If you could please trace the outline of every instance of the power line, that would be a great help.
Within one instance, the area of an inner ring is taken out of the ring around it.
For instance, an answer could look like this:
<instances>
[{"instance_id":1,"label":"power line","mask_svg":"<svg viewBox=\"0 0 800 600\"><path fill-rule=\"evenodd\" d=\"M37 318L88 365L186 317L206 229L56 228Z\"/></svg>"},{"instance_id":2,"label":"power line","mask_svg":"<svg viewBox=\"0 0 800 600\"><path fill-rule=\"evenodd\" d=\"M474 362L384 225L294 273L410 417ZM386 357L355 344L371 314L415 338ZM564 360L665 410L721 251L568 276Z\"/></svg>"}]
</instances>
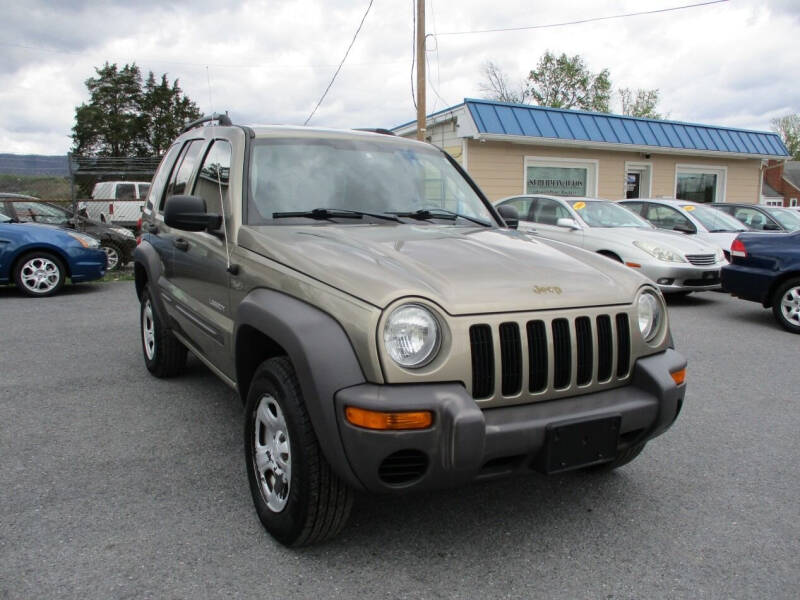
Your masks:
<instances>
[{"instance_id":1,"label":"power line","mask_svg":"<svg viewBox=\"0 0 800 600\"><path fill-rule=\"evenodd\" d=\"M439 36L458 35L503 32L542 29L559 27L600 21L616 19L662 13L728 2L730 0L712 0L705 2L654 10L583 19L579 20L550 24L492 29L446 32L435 34Z\"/></svg>"},{"instance_id":2,"label":"power line","mask_svg":"<svg viewBox=\"0 0 800 600\"><path fill-rule=\"evenodd\" d=\"M304 125L307 125L316 112L331 88L347 57L351 49L354 44L359 33L370 10L374 0L370 0L367 8L344 56L332 78L317 104L307 119L305 120Z\"/></svg>"}]
</instances>

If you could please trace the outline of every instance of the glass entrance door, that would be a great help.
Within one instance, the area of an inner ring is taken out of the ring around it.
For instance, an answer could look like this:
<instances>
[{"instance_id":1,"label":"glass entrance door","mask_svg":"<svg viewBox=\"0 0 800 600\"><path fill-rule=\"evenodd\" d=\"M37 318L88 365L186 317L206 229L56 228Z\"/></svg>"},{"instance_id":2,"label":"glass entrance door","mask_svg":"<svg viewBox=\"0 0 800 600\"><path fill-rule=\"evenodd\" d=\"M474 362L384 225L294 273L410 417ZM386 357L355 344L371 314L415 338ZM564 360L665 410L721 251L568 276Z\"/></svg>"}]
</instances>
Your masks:
<instances>
[{"instance_id":1,"label":"glass entrance door","mask_svg":"<svg viewBox=\"0 0 800 600\"><path fill-rule=\"evenodd\" d=\"M640 198L641 183L642 175L641 171L628 171L626 174L626 199L636 198Z\"/></svg>"}]
</instances>

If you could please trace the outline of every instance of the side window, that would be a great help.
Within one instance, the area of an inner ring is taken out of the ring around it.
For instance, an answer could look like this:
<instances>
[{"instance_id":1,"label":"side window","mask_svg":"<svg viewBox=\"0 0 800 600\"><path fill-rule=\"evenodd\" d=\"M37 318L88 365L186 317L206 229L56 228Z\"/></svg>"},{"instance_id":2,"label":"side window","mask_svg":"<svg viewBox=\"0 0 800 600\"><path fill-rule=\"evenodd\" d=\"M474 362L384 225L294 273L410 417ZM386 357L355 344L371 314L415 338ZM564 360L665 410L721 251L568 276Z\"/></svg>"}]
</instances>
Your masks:
<instances>
[{"instance_id":1,"label":"side window","mask_svg":"<svg viewBox=\"0 0 800 600\"><path fill-rule=\"evenodd\" d=\"M520 219L527 220L532 200L531 198L520 197L507 200L501 203L502 206L513 206L518 212Z\"/></svg>"},{"instance_id":2,"label":"side window","mask_svg":"<svg viewBox=\"0 0 800 600\"><path fill-rule=\"evenodd\" d=\"M554 200L546 198L537 198L535 210L532 220L535 222L548 225L556 225L559 218L573 218L567 209L558 202Z\"/></svg>"},{"instance_id":3,"label":"side window","mask_svg":"<svg viewBox=\"0 0 800 600\"><path fill-rule=\"evenodd\" d=\"M764 230L767 223L767 218L760 212L754 209L740 207L735 209L734 217L747 225L753 229L760 230Z\"/></svg>"},{"instance_id":4,"label":"side window","mask_svg":"<svg viewBox=\"0 0 800 600\"><path fill-rule=\"evenodd\" d=\"M646 213L645 208L645 204L640 202L625 202L622 206L640 216L644 216Z\"/></svg>"},{"instance_id":5,"label":"side window","mask_svg":"<svg viewBox=\"0 0 800 600\"><path fill-rule=\"evenodd\" d=\"M205 199L207 211L211 213L222 214L222 208L219 201L222 197L223 204L226 208L230 206L228 196L229 178L232 152L230 143L224 140L215 140L207 152L198 174L192 194Z\"/></svg>"},{"instance_id":6,"label":"side window","mask_svg":"<svg viewBox=\"0 0 800 600\"><path fill-rule=\"evenodd\" d=\"M135 184L131 183L120 183L116 185L115 200L135 200Z\"/></svg>"},{"instance_id":7,"label":"side window","mask_svg":"<svg viewBox=\"0 0 800 600\"><path fill-rule=\"evenodd\" d=\"M648 207L646 218L659 228L673 230L676 226L686 229L694 229L693 225L685 216L681 215L678 211L671 207L653 204Z\"/></svg>"},{"instance_id":8,"label":"side window","mask_svg":"<svg viewBox=\"0 0 800 600\"><path fill-rule=\"evenodd\" d=\"M193 171L203 144L204 140L193 140L187 143L178 159L160 203L159 211L163 211L164 204L167 197L186 193L186 188Z\"/></svg>"},{"instance_id":9,"label":"side window","mask_svg":"<svg viewBox=\"0 0 800 600\"><path fill-rule=\"evenodd\" d=\"M68 218L66 213L61 209L45 204L34 202L15 202L15 207L18 220L22 222L32 222L52 224L65 224Z\"/></svg>"},{"instance_id":10,"label":"side window","mask_svg":"<svg viewBox=\"0 0 800 600\"><path fill-rule=\"evenodd\" d=\"M148 195L148 193L150 188L150 184L146 184L142 183L143 184L138 184L138 198L141 199L145 199Z\"/></svg>"},{"instance_id":11,"label":"side window","mask_svg":"<svg viewBox=\"0 0 800 600\"><path fill-rule=\"evenodd\" d=\"M147 199L146 210L152 211L156 203L156 199L162 192L171 171L174 160L181 147L179 144L174 144L169 149L162 160L150 186Z\"/></svg>"}]
</instances>

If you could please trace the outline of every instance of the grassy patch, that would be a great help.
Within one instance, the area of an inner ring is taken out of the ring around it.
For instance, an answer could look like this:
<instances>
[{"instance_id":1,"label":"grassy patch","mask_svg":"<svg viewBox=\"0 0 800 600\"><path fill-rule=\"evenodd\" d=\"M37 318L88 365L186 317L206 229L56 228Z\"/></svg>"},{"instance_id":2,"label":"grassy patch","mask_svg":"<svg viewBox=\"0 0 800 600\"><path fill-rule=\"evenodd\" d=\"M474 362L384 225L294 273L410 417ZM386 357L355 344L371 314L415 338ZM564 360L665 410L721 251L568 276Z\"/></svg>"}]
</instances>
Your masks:
<instances>
[{"instance_id":1,"label":"grassy patch","mask_svg":"<svg viewBox=\"0 0 800 600\"><path fill-rule=\"evenodd\" d=\"M96 281L103 282L131 281L135 281L135 276L133 268L123 268L114 271L108 272L106 274L103 278Z\"/></svg>"}]
</instances>

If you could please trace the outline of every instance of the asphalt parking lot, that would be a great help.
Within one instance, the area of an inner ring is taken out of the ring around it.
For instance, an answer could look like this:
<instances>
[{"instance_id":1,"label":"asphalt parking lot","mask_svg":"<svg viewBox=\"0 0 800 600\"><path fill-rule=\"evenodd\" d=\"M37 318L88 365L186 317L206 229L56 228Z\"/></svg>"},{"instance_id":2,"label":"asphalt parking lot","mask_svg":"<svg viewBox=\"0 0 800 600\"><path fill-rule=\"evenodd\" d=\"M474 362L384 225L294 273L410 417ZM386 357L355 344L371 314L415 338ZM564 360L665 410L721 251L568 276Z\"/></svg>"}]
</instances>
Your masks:
<instances>
[{"instance_id":1,"label":"asphalt parking lot","mask_svg":"<svg viewBox=\"0 0 800 600\"><path fill-rule=\"evenodd\" d=\"M28 300L9 287L0 287L0 598L521 598L796 598L800 587L800 411L798 407L798 337L780 330L769 312L755 304L708 292L669 303L676 346L689 357L689 389L683 413L671 431L653 441L637 461L612 474L571 474L550 478L532 476L438 493L396 498L358 497L350 522L339 538L320 546L291 551L277 544L263 530L252 507L243 461L241 407L236 395L196 360L179 380L158 380L149 376L140 357L137 302L131 282L73 286L54 298Z\"/></svg>"}]
</instances>

